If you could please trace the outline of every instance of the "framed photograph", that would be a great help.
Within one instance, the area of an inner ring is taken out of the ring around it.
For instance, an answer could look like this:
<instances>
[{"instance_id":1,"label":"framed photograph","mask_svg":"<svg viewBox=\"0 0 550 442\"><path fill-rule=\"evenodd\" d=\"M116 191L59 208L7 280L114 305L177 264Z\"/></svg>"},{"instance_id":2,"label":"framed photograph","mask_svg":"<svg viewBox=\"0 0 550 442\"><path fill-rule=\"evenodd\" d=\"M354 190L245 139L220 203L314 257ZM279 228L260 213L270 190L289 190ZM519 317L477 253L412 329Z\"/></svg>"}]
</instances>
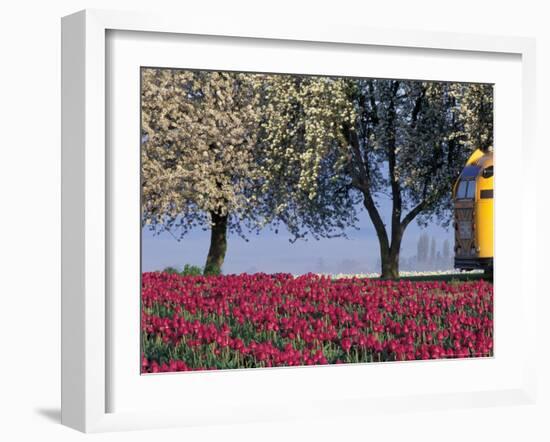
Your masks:
<instances>
[{"instance_id":1,"label":"framed photograph","mask_svg":"<svg viewBox=\"0 0 550 442\"><path fill-rule=\"evenodd\" d=\"M510 404L533 403L535 394L534 353L536 285L529 273L530 257L536 255L535 220L536 190L528 185L530 170L536 159L534 139L535 53L533 39L329 26L254 26L250 23L199 21L182 25L176 17L89 10L62 18L62 423L85 432L360 414Z\"/></svg>"}]
</instances>

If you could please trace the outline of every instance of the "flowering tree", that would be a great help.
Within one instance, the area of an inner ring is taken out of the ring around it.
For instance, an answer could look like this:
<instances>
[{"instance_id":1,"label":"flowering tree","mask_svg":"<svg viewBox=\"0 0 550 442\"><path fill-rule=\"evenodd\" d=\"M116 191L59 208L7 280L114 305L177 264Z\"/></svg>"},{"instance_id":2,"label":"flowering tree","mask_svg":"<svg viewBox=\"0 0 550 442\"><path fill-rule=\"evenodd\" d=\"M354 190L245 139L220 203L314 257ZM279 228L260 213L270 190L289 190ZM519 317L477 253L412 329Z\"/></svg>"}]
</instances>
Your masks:
<instances>
[{"instance_id":1,"label":"flowering tree","mask_svg":"<svg viewBox=\"0 0 550 442\"><path fill-rule=\"evenodd\" d=\"M355 203L362 202L372 221L379 241L382 277L395 279L399 272L399 256L404 230L415 219L423 225L433 218L448 224L452 185L472 150L481 142L492 143L492 89L490 85L482 85L394 80L354 79L290 76L273 78L262 114L267 121L262 127L265 132L265 148L260 152L271 152L266 157L264 167L270 171L270 185L264 191L279 217L297 237L340 235L345 226L354 225L356 220ZM377 202L384 197L389 197L392 205L389 230ZM277 192L280 188L290 184L296 189L291 199L285 199L289 192Z\"/></svg>"},{"instance_id":2,"label":"flowering tree","mask_svg":"<svg viewBox=\"0 0 550 442\"><path fill-rule=\"evenodd\" d=\"M259 94L254 75L237 73L199 72L169 69L142 69L142 222L157 231L177 232L180 238L195 227L211 228L211 241L204 273L215 272L222 268L227 246L227 231L231 230L241 233L243 222L254 225L257 218L255 190L261 177L256 166L254 150L260 121L258 112Z\"/></svg>"},{"instance_id":3,"label":"flowering tree","mask_svg":"<svg viewBox=\"0 0 550 442\"><path fill-rule=\"evenodd\" d=\"M464 128L469 144L478 148L484 151L492 150L493 146L493 89L490 85L482 84L470 84L462 88L463 95L460 101L461 111L461 119L464 124Z\"/></svg>"},{"instance_id":4,"label":"flowering tree","mask_svg":"<svg viewBox=\"0 0 550 442\"><path fill-rule=\"evenodd\" d=\"M343 125L354 120L355 112L348 98L348 83L340 78L290 75L272 75L265 78L263 97L261 135L259 141L258 162L265 177L261 191L265 219L270 221L275 227L283 223L295 239L311 236L316 239L344 235L344 228L356 222L355 201L349 195L348 177L336 172L341 167L338 147L346 143L343 133Z\"/></svg>"},{"instance_id":5,"label":"flowering tree","mask_svg":"<svg viewBox=\"0 0 550 442\"><path fill-rule=\"evenodd\" d=\"M354 209L338 175L328 180L326 172L335 158L333 146L342 142L341 123L351 118L352 108L346 98L343 81L324 77L187 71L168 69L143 69L142 85L142 221L156 231L177 232L179 239L194 227L211 228L211 242L204 273L217 272L223 264L227 246L227 231L233 231L243 236L243 229L256 230L269 225L274 228L283 223L296 239L311 234L316 237L341 234L343 226L354 222Z\"/></svg>"},{"instance_id":6,"label":"flowering tree","mask_svg":"<svg viewBox=\"0 0 550 442\"><path fill-rule=\"evenodd\" d=\"M451 207L451 189L454 182L469 155L476 147L480 139L492 146L492 131L488 123L492 121L492 107L489 100L492 95L492 87L488 85L471 85L448 83L393 80L353 80L350 97L355 105L357 116L353 125L344 126L344 133L348 141L346 148L341 150L346 161L346 173L350 180L352 187L362 194L364 205L372 221L379 241L381 261L381 273L383 278L396 278L399 273L399 254L404 231L415 217L421 224L434 217L444 223L449 219L446 215ZM375 197L386 194L392 201L389 232L386 228ZM481 106L479 96L484 96L487 102ZM476 118L483 116L483 123L478 123Z\"/></svg>"}]
</instances>

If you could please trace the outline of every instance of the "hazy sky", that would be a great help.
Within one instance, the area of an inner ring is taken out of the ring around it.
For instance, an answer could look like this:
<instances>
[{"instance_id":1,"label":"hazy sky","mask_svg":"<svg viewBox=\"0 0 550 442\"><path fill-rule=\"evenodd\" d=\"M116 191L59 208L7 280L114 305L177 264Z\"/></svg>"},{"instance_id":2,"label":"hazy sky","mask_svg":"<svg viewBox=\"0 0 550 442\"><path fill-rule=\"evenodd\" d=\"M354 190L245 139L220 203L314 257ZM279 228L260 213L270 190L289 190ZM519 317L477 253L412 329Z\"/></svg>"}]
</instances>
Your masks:
<instances>
[{"instance_id":1,"label":"hazy sky","mask_svg":"<svg viewBox=\"0 0 550 442\"><path fill-rule=\"evenodd\" d=\"M296 274L310 272L345 273L354 273L380 271L376 266L379 255L378 241L368 214L364 210L360 212L359 230L347 229L349 239L341 238L300 240L290 244L288 233L281 227L277 235L268 228L257 234L248 235L248 243L236 235L229 235L227 252L223 269L223 273L287 272ZM144 228L142 236L142 259L143 271L161 270L168 266L182 268L184 264L203 266L206 258L209 245L210 232L198 229L189 233L179 242L167 233L157 235ZM435 224L430 225L425 229L421 229L414 220L406 229L402 244L401 254L405 257L416 255L418 237L424 232L436 239L437 250L441 250L445 239L449 240L452 247L454 236L452 229L444 229ZM385 220L389 219L390 209L389 200L381 201L381 211Z\"/></svg>"}]
</instances>

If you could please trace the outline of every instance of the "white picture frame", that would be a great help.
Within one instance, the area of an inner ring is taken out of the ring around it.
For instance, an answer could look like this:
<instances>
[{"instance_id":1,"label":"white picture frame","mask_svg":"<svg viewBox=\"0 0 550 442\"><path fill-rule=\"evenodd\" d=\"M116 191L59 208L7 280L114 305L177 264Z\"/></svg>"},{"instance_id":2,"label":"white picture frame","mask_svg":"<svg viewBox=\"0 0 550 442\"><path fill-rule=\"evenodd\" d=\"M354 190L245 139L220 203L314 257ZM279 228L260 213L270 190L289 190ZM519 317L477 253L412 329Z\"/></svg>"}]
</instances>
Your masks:
<instances>
[{"instance_id":1,"label":"white picture frame","mask_svg":"<svg viewBox=\"0 0 550 442\"><path fill-rule=\"evenodd\" d=\"M536 287L534 278L526 278L528 269L526 257L536 255L535 221L536 192L523 186L517 191L523 205L517 221L521 223L519 243L522 263L518 285L522 293L517 308L522 314L519 322L526 343L522 350L525 357L515 372L517 377L497 387L450 393L434 391L424 394L383 394L375 399L366 395L354 397L333 395L324 399L318 398L307 407L284 407L277 403L250 403L250 395L233 399L233 410L208 413L198 406L194 412L173 406L157 410L109 411L111 349L108 330L113 320L108 293L109 246L114 230L109 228L110 208L109 165L107 121L111 116L107 107L109 90L106 74L109 54L107 36L109 32L138 32L177 36L213 36L229 40L233 38L279 41L297 45L301 42L384 49L400 48L404 51L423 49L442 54L450 52L475 54L478 59L490 54L506 54L518 57L521 67L521 117L519 158L523 175L527 173L536 161L534 134L535 82L535 44L534 39L409 31L394 31L309 24L298 27L292 25L239 22L218 22L205 18L182 24L176 16L94 10L86 10L63 18L62 25L62 423L85 432L192 425L224 422L231 423L302 417L368 413L380 409L390 412L426 409L534 403L536 360L534 353ZM284 369L286 379L295 378L294 382L302 382L312 374L311 368ZM260 370L254 375L256 388L276 377L274 370ZM205 382L212 373L194 373L196 383ZM337 367L353 377L359 367ZM244 372L229 380L243 382ZM418 365L417 372L426 366Z\"/></svg>"}]
</instances>

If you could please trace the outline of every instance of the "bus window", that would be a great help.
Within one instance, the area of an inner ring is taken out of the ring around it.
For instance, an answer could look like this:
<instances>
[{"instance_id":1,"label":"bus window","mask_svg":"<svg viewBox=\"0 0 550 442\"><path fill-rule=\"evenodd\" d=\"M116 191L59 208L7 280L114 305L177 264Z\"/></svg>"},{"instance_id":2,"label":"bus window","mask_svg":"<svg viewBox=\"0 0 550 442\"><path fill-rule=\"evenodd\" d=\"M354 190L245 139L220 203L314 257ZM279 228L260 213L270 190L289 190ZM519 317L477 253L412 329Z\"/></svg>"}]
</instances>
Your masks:
<instances>
[{"instance_id":1,"label":"bus window","mask_svg":"<svg viewBox=\"0 0 550 442\"><path fill-rule=\"evenodd\" d=\"M472 180L468 182L468 187L466 193L466 198L469 199L474 199L475 197L475 182L476 181Z\"/></svg>"},{"instance_id":2,"label":"bus window","mask_svg":"<svg viewBox=\"0 0 550 442\"><path fill-rule=\"evenodd\" d=\"M466 193L468 182L463 180L459 182L459 185L456 194L456 198L458 199L462 199L466 198Z\"/></svg>"},{"instance_id":3,"label":"bus window","mask_svg":"<svg viewBox=\"0 0 550 442\"><path fill-rule=\"evenodd\" d=\"M463 180L459 182L458 188L456 194L456 199L474 199L475 195L475 180Z\"/></svg>"}]
</instances>

